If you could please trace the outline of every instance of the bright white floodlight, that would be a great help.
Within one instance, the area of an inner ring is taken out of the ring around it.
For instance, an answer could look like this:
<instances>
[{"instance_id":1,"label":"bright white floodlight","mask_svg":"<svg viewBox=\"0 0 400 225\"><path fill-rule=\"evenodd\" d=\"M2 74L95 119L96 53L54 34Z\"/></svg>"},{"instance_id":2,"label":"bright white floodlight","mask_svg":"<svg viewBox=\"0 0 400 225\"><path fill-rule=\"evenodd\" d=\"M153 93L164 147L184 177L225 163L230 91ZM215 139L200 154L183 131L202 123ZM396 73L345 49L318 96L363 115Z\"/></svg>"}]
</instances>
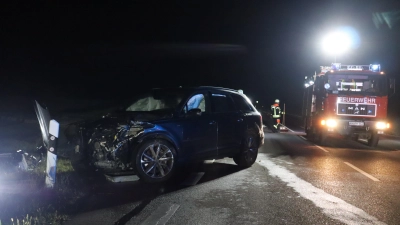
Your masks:
<instances>
[{"instance_id":1,"label":"bright white floodlight","mask_svg":"<svg viewBox=\"0 0 400 225\"><path fill-rule=\"evenodd\" d=\"M352 44L352 40L351 36L347 33L342 31L337 31L327 35L323 40L322 44L323 48L326 53L335 55L335 56L344 52L350 48Z\"/></svg>"}]
</instances>

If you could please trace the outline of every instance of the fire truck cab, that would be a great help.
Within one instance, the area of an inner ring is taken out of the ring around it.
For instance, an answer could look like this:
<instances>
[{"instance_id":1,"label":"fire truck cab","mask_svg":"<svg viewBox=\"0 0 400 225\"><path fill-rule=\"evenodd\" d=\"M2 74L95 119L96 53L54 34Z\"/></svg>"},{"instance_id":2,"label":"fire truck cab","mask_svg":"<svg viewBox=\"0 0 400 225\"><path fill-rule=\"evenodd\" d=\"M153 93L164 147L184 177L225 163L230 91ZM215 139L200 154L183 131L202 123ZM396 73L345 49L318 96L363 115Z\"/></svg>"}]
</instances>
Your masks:
<instances>
[{"instance_id":1,"label":"fire truck cab","mask_svg":"<svg viewBox=\"0 0 400 225\"><path fill-rule=\"evenodd\" d=\"M328 136L337 135L345 136L354 140L363 139L367 140L369 146L376 147L379 140L379 135L384 133L390 126L387 120L388 98L389 93L394 91L394 80L388 79L385 73L381 71L380 65L376 64L364 65L343 65L340 63L332 63L332 66L321 66L321 72L307 79L306 88L303 101L303 115L305 119L305 130L308 137L321 144L325 143Z\"/></svg>"}]
</instances>

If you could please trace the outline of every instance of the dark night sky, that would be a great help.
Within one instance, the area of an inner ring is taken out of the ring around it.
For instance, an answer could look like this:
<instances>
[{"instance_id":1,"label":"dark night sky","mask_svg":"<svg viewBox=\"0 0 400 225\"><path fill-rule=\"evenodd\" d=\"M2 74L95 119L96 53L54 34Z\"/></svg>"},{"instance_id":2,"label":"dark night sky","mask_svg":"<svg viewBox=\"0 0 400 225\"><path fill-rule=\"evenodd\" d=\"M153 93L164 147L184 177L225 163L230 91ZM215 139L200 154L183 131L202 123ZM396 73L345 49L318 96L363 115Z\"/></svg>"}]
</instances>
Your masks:
<instances>
[{"instance_id":1,"label":"dark night sky","mask_svg":"<svg viewBox=\"0 0 400 225\"><path fill-rule=\"evenodd\" d=\"M322 65L330 65L334 57L325 55L318 44L323 35L332 29L342 26L352 26L360 36L359 48L350 50L346 55L338 56L338 61L347 64L361 64L380 63L384 69L399 80L400 38L400 14L395 10L400 10L400 3L384 1L349 1L287 1L216 1L212 2L194 1L132 1L128 4L86 4L58 3L54 1L44 1L40 3L23 3L17 0L0 8L1 20L0 35L0 86L2 94L38 96L49 94L78 97L114 97L129 95L151 87L208 85L242 89L252 99L268 105L276 98L280 98L289 108L298 109L302 102L304 76L311 75ZM395 12L389 15L391 27L385 22L375 24L372 17L385 12ZM391 104L398 105L400 97L397 93Z\"/></svg>"}]
</instances>

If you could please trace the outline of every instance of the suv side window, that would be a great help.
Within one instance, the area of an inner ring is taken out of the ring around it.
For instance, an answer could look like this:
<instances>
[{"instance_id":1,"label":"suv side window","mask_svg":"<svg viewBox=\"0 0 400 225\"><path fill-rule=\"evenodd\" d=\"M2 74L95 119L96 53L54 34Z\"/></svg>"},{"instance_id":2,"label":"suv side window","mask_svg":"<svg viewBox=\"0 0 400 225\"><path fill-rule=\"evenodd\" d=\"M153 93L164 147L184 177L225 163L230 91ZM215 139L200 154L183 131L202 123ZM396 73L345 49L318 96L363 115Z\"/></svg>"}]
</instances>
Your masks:
<instances>
[{"instance_id":1,"label":"suv side window","mask_svg":"<svg viewBox=\"0 0 400 225\"><path fill-rule=\"evenodd\" d=\"M254 111L252 106L248 103L246 99L241 96L236 94L232 94L231 96L236 105L236 107L240 110L244 112L252 112Z\"/></svg>"},{"instance_id":2,"label":"suv side window","mask_svg":"<svg viewBox=\"0 0 400 225\"><path fill-rule=\"evenodd\" d=\"M233 102L229 95L227 94L217 94L215 93L211 95L211 99L213 112L230 112L235 111L235 107Z\"/></svg>"},{"instance_id":3,"label":"suv side window","mask_svg":"<svg viewBox=\"0 0 400 225\"><path fill-rule=\"evenodd\" d=\"M203 112L206 112L206 100L204 95L202 94L196 94L192 96L191 96L188 101L184 107L183 111L186 113L190 110L196 108L200 109L202 113Z\"/></svg>"}]
</instances>

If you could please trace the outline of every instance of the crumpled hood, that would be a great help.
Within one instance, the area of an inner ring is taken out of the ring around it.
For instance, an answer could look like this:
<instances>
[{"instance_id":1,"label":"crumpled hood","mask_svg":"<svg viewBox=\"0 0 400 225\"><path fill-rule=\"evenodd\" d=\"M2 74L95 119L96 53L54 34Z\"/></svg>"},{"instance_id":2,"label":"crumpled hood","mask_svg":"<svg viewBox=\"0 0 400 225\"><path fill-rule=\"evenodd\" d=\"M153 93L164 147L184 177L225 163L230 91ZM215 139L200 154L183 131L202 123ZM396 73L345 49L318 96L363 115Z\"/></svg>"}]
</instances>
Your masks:
<instances>
[{"instance_id":1,"label":"crumpled hood","mask_svg":"<svg viewBox=\"0 0 400 225\"><path fill-rule=\"evenodd\" d=\"M171 112L154 111L150 112L120 112L110 113L100 118L92 120L87 120L71 124L65 129L65 135L70 142L76 144L80 143L81 136L80 131L81 131L83 136L89 137L94 134L101 135L107 133L111 135L111 133L116 134L121 127L132 127L127 130L135 130L134 132L148 128L151 128L155 126L156 121L165 118L170 118L174 115Z\"/></svg>"},{"instance_id":2,"label":"crumpled hood","mask_svg":"<svg viewBox=\"0 0 400 225\"><path fill-rule=\"evenodd\" d=\"M110 113L106 115L99 119L91 121L84 121L85 127L89 128L91 127L95 127L99 125L107 126L109 125L114 126L118 124L122 125L123 124L129 124L134 121L141 122L155 122L158 120L170 118L174 115L170 112L157 111L153 111L151 112L120 112Z\"/></svg>"}]
</instances>

